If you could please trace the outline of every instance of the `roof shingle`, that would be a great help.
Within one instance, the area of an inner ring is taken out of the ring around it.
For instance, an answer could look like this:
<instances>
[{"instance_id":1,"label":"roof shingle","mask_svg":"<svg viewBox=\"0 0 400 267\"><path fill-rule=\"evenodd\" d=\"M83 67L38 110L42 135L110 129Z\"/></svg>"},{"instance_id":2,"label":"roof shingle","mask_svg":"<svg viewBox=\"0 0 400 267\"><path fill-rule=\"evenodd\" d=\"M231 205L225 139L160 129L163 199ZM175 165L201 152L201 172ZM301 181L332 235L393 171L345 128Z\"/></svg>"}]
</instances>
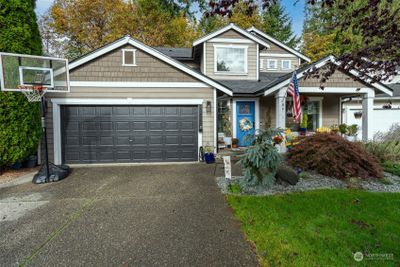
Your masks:
<instances>
[{"instance_id":1,"label":"roof shingle","mask_svg":"<svg viewBox=\"0 0 400 267\"><path fill-rule=\"evenodd\" d=\"M178 59L192 59L192 48L181 48L163 47L153 47L153 48L166 55L173 58Z\"/></svg>"}]
</instances>

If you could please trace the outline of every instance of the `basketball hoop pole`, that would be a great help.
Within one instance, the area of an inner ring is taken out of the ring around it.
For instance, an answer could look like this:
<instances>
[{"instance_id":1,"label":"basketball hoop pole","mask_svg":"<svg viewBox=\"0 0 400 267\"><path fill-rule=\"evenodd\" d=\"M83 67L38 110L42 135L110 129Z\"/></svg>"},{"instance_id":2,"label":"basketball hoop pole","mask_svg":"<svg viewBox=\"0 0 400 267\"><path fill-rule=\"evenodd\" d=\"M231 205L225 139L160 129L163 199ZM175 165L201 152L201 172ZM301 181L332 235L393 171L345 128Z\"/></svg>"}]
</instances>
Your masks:
<instances>
[{"instance_id":1,"label":"basketball hoop pole","mask_svg":"<svg viewBox=\"0 0 400 267\"><path fill-rule=\"evenodd\" d=\"M46 115L46 107L44 94L41 99L41 106L42 114L41 118L42 130L44 135L45 141L44 140L45 146L45 155L46 173L46 182L47 184L50 180L50 175L48 155L48 145L47 134L46 119L45 121Z\"/></svg>"}]
</instances>

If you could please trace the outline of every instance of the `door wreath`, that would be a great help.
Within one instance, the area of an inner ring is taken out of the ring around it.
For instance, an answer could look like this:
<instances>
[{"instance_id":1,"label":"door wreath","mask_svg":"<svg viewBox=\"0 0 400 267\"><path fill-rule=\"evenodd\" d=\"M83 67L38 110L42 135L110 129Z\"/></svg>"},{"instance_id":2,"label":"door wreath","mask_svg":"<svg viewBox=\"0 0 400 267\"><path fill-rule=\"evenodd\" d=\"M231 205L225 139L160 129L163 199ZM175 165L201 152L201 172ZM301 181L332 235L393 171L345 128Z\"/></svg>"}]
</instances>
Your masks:
<instances>
[{"instance_id":1,"label":"door wreath","mask_svg":"<svg viewBox=\"0 0 400 267\"><path fill-rule=\"evenodd\" d=\"M241 119L239 123L240 129L242 131L248 131L252 129L253 127L253 123L248 119L246 118L242 118L244 119Z\"/></svg>"}]
</instances>

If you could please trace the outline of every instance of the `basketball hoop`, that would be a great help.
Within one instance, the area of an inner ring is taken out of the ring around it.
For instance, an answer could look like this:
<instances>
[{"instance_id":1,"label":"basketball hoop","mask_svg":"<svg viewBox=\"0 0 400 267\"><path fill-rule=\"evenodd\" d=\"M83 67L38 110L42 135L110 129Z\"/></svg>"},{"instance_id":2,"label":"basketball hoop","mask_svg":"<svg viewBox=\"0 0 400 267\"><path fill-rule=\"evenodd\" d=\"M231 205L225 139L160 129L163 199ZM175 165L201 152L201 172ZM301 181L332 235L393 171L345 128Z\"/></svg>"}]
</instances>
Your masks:
<instances>
[{"instance_id":1,"label":"basketball hoop","mask_svg":"<svg viewBox=\"0 0 400 267\"><path fill-rule=\"evenodd\" d=\"M46 93L47 89L46 87L33 85L20 85L19 88L21 91L26 97L29 102L40 102L45 93Z\"/></svg>"}]
</instances>

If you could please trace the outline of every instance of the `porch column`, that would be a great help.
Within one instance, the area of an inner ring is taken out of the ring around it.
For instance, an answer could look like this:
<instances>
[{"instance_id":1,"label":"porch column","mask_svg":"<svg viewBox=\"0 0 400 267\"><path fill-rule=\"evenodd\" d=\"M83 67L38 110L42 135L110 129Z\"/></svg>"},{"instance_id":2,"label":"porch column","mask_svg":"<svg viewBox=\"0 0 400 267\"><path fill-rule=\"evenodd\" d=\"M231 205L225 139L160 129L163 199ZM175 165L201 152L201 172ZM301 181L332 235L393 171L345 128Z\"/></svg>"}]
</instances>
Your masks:
<instances>
[{"instance_id":1,"label":"porch column","mask_svg":"<svg viewBox=\"0 0 400 267\"><path fill-rule=\"evenodd\" d=\"M280 128L285 129L286 127L285 122L286 124L286 88L281 88L275 96L276 100L276 128Z\"/></svg>"},{"instance_id":2,"label":"porch column","mask_svg":"<svg viewBox=\"0 0 400 267\"><path fill-rule=\"evenodd\" d=\"M373 138L373 110L374 96L375 96L374 92L371 88L367 93L363 95L362 106L362 139L363 141L367 141Z\"/></svg>"}]
</instances>

